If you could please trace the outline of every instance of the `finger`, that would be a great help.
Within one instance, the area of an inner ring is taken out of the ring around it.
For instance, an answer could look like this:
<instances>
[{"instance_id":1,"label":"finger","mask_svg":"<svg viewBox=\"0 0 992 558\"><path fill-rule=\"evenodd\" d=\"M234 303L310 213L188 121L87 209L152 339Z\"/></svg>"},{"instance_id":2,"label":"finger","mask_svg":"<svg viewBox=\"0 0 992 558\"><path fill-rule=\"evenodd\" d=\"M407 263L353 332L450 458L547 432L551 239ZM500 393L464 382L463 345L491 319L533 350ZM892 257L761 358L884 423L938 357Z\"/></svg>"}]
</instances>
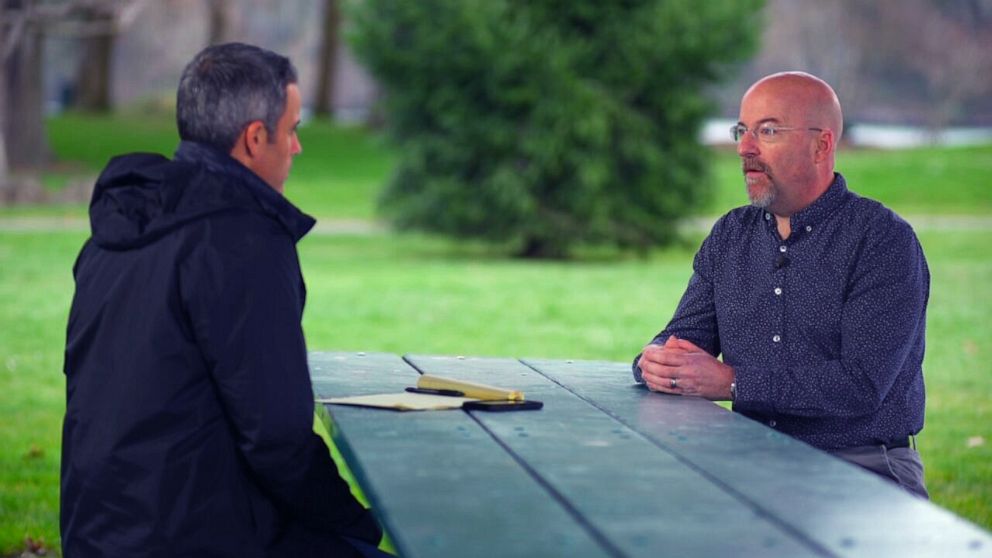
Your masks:
<instances>
[{"instance_id":1,"label":"finger","mask_svg":"<svg viewBox=\"0 0 992 558\"><path fill-rule=\"evenodd\" d=\"M642 358L647 358L650 360L654 360L657 355L661 354L667 350L665 346L658 344L653 344L653 343L644 347L642 351Z\"/></svg>"},{"instance_id":2,"label":"finger","mask_svg":"<svg viewBox=\"0 0 992 558\"><path fill-rule=\"evenodd\" d=\"M659 375L650 372L646 372L641 376L647 386L654 391L659 391L668 386L669 384L669 379Z\"/></svg>"},{"instance_id":3,"label":"finger","mask_svg":"<svg viewBox=\"0 0 992 558\"><path fill-rule=\"evenodd\" d=\"M669 355L675 353L684 353L687 351L679 344L683 341L673 335L669 337L663 345L654 344L650 344L643 349L641 355L641 360L656 362L660 362L663 355Z\"/></svg>"},{"instance_id":4,"label":"finger","mask_svg":"<svg viewBox=\"0 0 992 558\"><path fill-rule=\"evenodd\" d=\"M675 380L675 384L673 388L672 382L673 378L665 378L662 382L656 385L656 391L677 395L682 393L682 387L678 380Z\"/></svg>"},{"instance_id":5,"label":"finger","mask_svg":"<svg viewBox=\"0 0 992 558\"><path fill-rule=\"evenodd\" d=\"M656 347L652 346L648 346L643 349L640 357L638 361L638 366L645 367L645 365L653 361L657 352Z\"/></svg>"},{"instance_id":6,"label":"finger","mask_svg":"<svg viewBox=\"0 0 992 558\"><path fill-rule=\"evenodd\" d=\"M642 375L646 374L653 370L656 365L652 360L649 354L645 353L640 358L637 363L638 368L641 370Z\"/></svg>"},{"instance_id":7,"label":"finger","mask_svg":"<svg viewBox=\"0 0 992 558\"><path fill-rule=\"evenodd\" d=\"M673 394L679 393L677 388L672 388L670 384L670 379L666 378L663 382L652 382L647 384L651 391Z\"/></svg>"},{"instance_id":8,"label":"finger","mask_svg":"<svg viewBox=\"0 0 992 558\"><path fill-rule=\"evenodd\" d=\"M678 376L674 368L667 367L659 373L650 373L642 376L647 386L654 391L660 391L668 393L682 393L684 389L684 385L685 379Z\"/></svg>"},{"instance_id":9,"label":"finger","mask_svg":"<svg viewBox=\"0 0 992 558\"><path fill-rule=\"evenodd\" d=\"M677 346L680 350L692 352L705 352L699 347L690 341L683 339L679 339Z\"/></svg>"},{"instance_id":10,"label":"finger","mask_svg":"<svg viewBox=\"0 0 992 558\"><path fill-rule=\"evenodd\" d=\"M683 351L663 351L650 360L655 365L679 367L680 366L684 366L688 361L686 357L687 353Z\"/></svg>"},{"instance_id":11,"label":"finger","mask_svg":"<svg viewBox=\"0 0 992 558\"><path fill-rule=\"evenodd\" d=\"M642 370L648 369L655 365L665 363L669 361L670 357L667 356L671 351L662 350L659 346L655 346L654 350L645 350L638 362L638 366L640 366Z\"/></svg>"},{"instance_id":12,"label":"finger","mask_svg":"<svg viewBox=\"0 0 992 558\"><path fill-rule=\"evenodd\" d=\"M652 363L646 368L642 368L642 377L646 376L652 378L655 382L667 381L672 378L680 379L692 372L685 367L678 365L670 365L658 363Z\"/></svg>"}]
</instances>

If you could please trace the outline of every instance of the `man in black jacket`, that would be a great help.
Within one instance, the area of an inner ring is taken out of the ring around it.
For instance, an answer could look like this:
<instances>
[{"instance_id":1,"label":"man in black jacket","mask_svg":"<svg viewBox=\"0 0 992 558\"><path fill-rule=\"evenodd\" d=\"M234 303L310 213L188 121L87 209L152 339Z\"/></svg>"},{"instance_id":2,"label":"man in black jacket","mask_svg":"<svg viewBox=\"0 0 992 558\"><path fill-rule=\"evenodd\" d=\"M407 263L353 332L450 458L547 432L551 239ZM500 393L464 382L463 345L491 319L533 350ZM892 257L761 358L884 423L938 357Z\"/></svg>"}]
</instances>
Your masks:
<instances>
[{"instance_id":1,"label":"man in black jacket","mask_svg":"<svg viewBox=\"0 0 992 558\"><path fill-rule=\"evenodd\" d=\"M370 513L354 499L313 427L313 400L301 322L305 292L295 244L315 223L281 195L294 156L302 150L296 135L301 103L294 67L287 58L251 45L229 44L209 47L194 58L181 77L177 101L177 119L181 142L173 160L147 153L113 158L98 180L90 207L92 236L84 245L74 268L76 290L69 317L65 361L67 407L63 432L61 512L62 543L65 556L360 556L359 547L374 553L382 532Z\"/></svg>"}]
</instances>

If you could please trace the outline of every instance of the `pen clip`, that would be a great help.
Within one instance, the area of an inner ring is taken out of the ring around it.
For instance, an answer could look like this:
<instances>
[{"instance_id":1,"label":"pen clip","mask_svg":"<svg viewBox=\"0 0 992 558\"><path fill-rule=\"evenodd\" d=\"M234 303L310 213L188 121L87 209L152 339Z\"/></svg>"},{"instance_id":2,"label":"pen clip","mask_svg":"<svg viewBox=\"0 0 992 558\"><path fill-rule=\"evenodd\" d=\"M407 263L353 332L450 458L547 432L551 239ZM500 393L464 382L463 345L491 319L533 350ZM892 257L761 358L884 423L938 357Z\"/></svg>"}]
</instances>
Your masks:
<instances>
[{"instance_id":1,"label":"pen clip","mask_svg":"<svg viewBox=\"0 0 992 558\"><path fill-rule=\"evenodd\" d=\"M465 395L462 391L447 389L421 388L417 387L406 387L405 391L413 393L417 393L426 394L446 396L462 397Z\"/></svg>"}]
</instances>

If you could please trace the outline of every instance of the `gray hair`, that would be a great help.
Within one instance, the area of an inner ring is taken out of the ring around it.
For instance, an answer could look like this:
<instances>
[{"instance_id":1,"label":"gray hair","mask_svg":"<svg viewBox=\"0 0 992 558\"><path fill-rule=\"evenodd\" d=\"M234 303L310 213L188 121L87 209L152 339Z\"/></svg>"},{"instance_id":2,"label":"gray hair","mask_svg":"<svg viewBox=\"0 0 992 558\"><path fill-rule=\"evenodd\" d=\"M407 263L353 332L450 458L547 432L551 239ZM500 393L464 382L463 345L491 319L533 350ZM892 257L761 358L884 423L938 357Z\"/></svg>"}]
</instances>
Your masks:
<instances>
[{"instance_id":1,"label":"gray hair","mask_svg":"<svg viewBox=\"0 0 992 558\"><path fill-rule=\"evenodd\" d=\"M271 139L286 106L286 87L297 82L296 70L288 58L258 47L241 43L228 43L208 47L195 56L184 70L178 87L176 114L179 135L181 139L210 145L225 152L230 152L243 129L253 121L262 121Z\"/></svg>"}]
</instances>

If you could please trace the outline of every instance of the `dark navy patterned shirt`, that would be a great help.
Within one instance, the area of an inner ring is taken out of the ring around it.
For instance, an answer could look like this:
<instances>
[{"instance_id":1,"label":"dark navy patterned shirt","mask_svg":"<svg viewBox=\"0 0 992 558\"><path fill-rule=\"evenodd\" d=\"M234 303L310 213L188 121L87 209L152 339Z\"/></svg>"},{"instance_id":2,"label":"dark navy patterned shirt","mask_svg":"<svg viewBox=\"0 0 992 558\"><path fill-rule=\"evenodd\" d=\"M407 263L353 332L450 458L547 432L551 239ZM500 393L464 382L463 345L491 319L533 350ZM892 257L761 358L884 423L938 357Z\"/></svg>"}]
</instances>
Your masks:
<instances>
[{"instance_id":1,"label":"dark navy patterned shirt","mask_svg":"<svg viewBox=\"0 0 992 558\"><path fill-rule=\"evenodd\" d=\"M830 187L816 202L791 217L791 236L782 241L773 214L752 206L736 208L718 220L694 258L694 273L671 321L652 341L660 345L672 334L691 341L735 369L736 392L734 410L822 449L869 445L903 439L922 430L925 398L922 366L925 344L925 316L930 278L923 251L911 226L879 203L851 193L839 173ZM640 381L640 369L634 366L635 378Z\"/></svg>"}]
</instances>

